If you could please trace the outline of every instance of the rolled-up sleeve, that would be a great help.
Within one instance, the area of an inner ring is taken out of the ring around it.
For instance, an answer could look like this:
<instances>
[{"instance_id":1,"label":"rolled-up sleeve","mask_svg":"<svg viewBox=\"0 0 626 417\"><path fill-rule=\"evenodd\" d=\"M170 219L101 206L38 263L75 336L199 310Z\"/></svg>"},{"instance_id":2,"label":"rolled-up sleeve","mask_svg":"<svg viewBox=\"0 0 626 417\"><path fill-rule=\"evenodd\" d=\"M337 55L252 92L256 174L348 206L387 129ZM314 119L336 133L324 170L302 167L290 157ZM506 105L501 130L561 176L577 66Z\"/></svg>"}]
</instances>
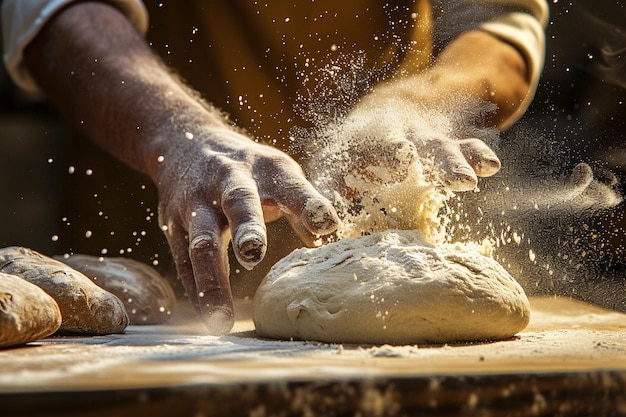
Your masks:
<instances>
[{"instance_id":1,"label":"rolled-up sleeve","mask_svg":"<svg viewBox=\"0 0 626 417\"><path fill-rule=\"evenodd\" d=\"M545 28L547 24L549 13L548 5L545 0L433 0L433 31L435 45L444 46L453 39L463 32L470 30L484 30L516 47L526 60L528 71L527 76L531 87L530 92L516 114L511 119L516 121L527 108L534 96L545 61Z\"/></svg>"},{"instance_id":2,"label":"rolled-up sleeve","mask_svg":"<svg viewBox=\"0 0 626 417\"><path fill-rule=\"evenodd\" d=\"M34 91L39 90L23 61L23 54L25 49L52 16L58 11L77 0L3 0L2 5L2 29L4 53L3 57L8 73L16 84L25 90ZM146 33L148 26L148 15L144 5L140 0L102 0L125 14L133 25L142 33Z\"/></svg>"}]
</instances>

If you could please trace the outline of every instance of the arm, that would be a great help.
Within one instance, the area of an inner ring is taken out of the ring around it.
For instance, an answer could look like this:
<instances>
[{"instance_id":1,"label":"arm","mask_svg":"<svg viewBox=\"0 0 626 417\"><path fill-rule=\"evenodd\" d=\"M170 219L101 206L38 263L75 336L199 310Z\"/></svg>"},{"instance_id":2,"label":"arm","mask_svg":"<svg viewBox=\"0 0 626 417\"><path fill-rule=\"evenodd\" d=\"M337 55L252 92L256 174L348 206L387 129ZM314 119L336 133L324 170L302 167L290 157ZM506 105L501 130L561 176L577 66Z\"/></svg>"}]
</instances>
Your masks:
<instances>
[{"instance_id":1,"label":"arm","mask_svg":"<svg viewBox=\"0 0 626 417\"><path fill-rule=\"evenodd\" d=\"M395 75L375 86L359 103L352 112L354 117L380 119L381 109L393 109L392 113L404 115L406 138L416 146L418 157L434 160L435 181L454 191L472 190L477 185L477 176L493 176L499 169L500 163L494 152L471 132L491 128L506 129L523 114L533 96L543 64L544 38L542 27L547 21L547 6L543 0L498 0L487 2L480 0L452 0L444 2L433 0L433 26L422 24L416 27L418 48L409 50ZM445 45L432 60L427 68L423 69L424 53L436 48L441 42ZM465 132L454 127L459 120L470 128ZM433 35L435 45L427 45L420 40ZM431 122L436 117L447 119L447 123Z\"/></svg>"},{"instance_id":2,"label":"arm","mask_svg":"<svg viewBox=\"0 0 626 417\"><path fill-rule=\"evenodd\" d=\"M395 142L408 141L407 149L413 149L412 158L419 159L432 175L431 181L453 191L468 191L477 186L477 176L491 176L500 169L500 162L496 155L483 141L471 136L463 137L466 132L455 132L457 119L465 114L472 117L483 112L486 120L477 120L476 130L487 130L500 126L517 112L529 91L525 61L515 48L483 31L469 31L453 40L427 69L414 68L415 60L408 59L402 63L395 76L378 84L362 98L349 115L345 126L348 131L343 137L356 138L356 148L375 149L371 144L364 146L360 145L361 138L371 136L371 132L381 132L380 142L388 140L385 136L393 136ZM391 133L399 129L403 132L395 135Z\"/></svg>"},{"instance_id":3,"label":"arm","mask_svg":"<svg viewBox=\"0 0 626 417\"><path fill-rule=\"evenodd\" d=\"M210 331L216 334L228 332L233 324L232 298L228 278L227 246L231 236L236 257L245 268L252 268L264 257L266 246L265 222L285 214L304 238L330 233L336 228L338 220L330 203L315 191L294 161L276 149L258 144L232 128L219 112L205 103L173 76L151 52L140 35L123 15L110 6L94 2L80 2L67 7L50 20L25 51L26 66L38 85L74 126L103 148L132 167L149 175L159 189L159 218L171 247L179 275L192 302L203 316Z\"/></svg>"},{"instance_id":4,"label":"arm","mask_svg":"<svg viewBox=\"0 0 626 417\"><path fill-rule=\"evenodd\" d=\"M480 102L490 102L497 106L494 112L487 115L486 125L501 128L517 111L530 91L529 72L524 58L516 48L509 44L484 31L474 30L462 34L445 47L437 57L430 69L420 73L399 78L381 87L380 94L400 96L409 101L438 108L446 98L457 96L469 96ZM404 65L399 71L409 74L415 73ZM414 88L422 85L426 88Z\"/></svg>"}]
</instances>

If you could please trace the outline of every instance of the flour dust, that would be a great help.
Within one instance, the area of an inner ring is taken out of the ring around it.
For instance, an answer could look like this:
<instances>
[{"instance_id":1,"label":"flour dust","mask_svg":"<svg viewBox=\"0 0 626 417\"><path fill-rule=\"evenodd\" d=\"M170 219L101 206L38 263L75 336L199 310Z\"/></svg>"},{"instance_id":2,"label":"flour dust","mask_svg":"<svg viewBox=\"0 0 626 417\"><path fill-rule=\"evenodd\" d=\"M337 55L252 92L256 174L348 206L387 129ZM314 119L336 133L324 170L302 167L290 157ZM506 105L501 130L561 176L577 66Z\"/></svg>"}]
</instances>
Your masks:
<instances>
[{"instance_id":1,"label":"flour dust","mask_svg":"<svg viewBox=\"0 0 626 417\"><path fill-rule=\"evenodd\" d=\"M626 309L624 297L613 302L602 300L615 286L602 287L608 280L602 272L617 254L603 250L617 214L613 209L621 200L615 176L605 168L573 154L564 144L564 138L546 137L535 129L521 124L503 134L478 125L492 107L462 99L446 102L443 110L381 105L366 112L353 112L359 98L385 76L363 67L363 59L357 56L325 68L316 80L317 90L300 101L300 110L311 123L312 127L295 129L291 132L294 145L303 157L305 169L313 184L334 203L344 224L339 237L364 235L389 228L421 230L432 243L464 242L493 247L493 255L524 287L528 294L555 294L573 296L622 310ZM501 171L492 177L479 179L478 185L473 191L454 193L442 188L437 175L437 147L453 146L456 141L466 138L479 138L495 151L502 163ZM437 141L423 140L437 136Z\"/></svg>"},{"instance_id":2,"label":"flour dust","mask_svg":"<svg viewBox=\"0 0 626 417\"><path fill-rule=\"evenodd\" d=\"M517 278L529 294L570 296L626 312L625 286L622 278L611 276L612 263L624 257L621 239L624 232L619 225L624 214L618 205L622 200L617 179L613 173L597 162L587 160L569 149L562 141L546 137L533 128L519 125L503 135L498 152L502 165L501 171L495 177L482 179L476 192L458 194L448 202L450 210L457 221L448 231L450 237L457 240L478 240L487 238L493 241L495 258Z\"/></svg>"}]
</instances>

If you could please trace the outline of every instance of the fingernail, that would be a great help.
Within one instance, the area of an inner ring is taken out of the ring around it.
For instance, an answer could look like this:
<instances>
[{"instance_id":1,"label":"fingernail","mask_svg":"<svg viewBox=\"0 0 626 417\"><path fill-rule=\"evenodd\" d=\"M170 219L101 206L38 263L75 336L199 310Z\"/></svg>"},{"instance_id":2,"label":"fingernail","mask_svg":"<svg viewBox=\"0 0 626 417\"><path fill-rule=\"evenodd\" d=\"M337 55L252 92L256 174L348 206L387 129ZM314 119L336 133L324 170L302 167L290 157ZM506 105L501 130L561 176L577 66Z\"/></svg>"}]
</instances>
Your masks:
<instances>
[{"instance_id":1,"label":"fingernail","mask_svg":"<svg viewBox=\"0 0 626 417\"><path fill-rule=\"evenodd\" d=\"M452 171L450 176L449 187L452 191L465 191L473 189L477 185L477 180L476 176L474 172L471 168L464 166L456 166Z\"/></svg>"},{"instance_id":2,"label":"fingernail","mask_svg":"<svg viewBox=\"0 0 626 417\"><path fill-rule=\"evenodd\" d=\"M257 262L261 260L265 252L265 246L264 242L260 237L256 236L242 238L243 242L239 246L239 254L245 261L252 262Z\"/></svg>"},{"instance_id":3,"label":"fingernail","mask_svg":"<svg viewBox=\"0 0 626 417\"><path fill-rule=\"evenodd\" d=\"M470 167L461 165L461 166L454 167L452 171L453 175L454 175L460 179L471 177L472 179L474 176L474 172Z\"/></svg>"},{"instance_id":4,"label":"fingernail","mask_svg":"<svg viewBox=\"0 0 626 417\"><path fill-rule=\"evenodd\" d=\"M481 176L487 176L492 175L499 171L501 167L500 160L495 156L484 156L479 162L477 167L477 174Z\"/></svg>"},{"instance_id":5,"label":"fingernail","mask_svg":"<svg viewBox=\"0 0 626 417\"><path fill-rule=\"evenodd\" d=\"M257 223L249 223L240 226L237 230L236 234L233 238L233 245L238 259L246 269L250 269L264 257L266 249L265 238L265 228Z\"/></svg>"},{"instance_id":6,"label":"fingernail","mask_svg":"<svg viewBox=\"0 0 626 417\"><path fill-rule=\"evenodd\" d=\"M484 159L484 160L489 166L494 167L500 168L501 164L500 159L495 156L489 156Z\"/></svg>"}]
</instances>

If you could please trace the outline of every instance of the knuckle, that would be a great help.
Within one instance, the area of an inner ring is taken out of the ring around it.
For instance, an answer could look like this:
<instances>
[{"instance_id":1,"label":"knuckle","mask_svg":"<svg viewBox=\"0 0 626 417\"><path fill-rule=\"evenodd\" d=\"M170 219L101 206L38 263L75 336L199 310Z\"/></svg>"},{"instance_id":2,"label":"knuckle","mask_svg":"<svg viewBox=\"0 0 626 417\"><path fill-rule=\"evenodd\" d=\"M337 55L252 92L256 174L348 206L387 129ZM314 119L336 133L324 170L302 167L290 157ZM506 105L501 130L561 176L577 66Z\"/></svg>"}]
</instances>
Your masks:
<instances>
[{"instance_id":1,"label":"knuckle","mask_svg":"<svg viewBox=\"0 0 626 417\"><path fill-rule=\"evenodd\" d=\"M255 169L259 169L262 172L270 171L271 172L291 172L289 173L298 172L301 170L300 166L297 162L287 155L280 152L278 153L274 153L265 157L258 159L255 165Z\"/></svg>"},{"instance_id":2,"label":"knuckle","mask_svg":"<svg viewBox=\"0 0 626 417\"><path fill-rule=\"evenodd\" d=\"M247 166L241 163L232 162L218 166L217 171L217 175L219 179L218 183L221 190L221 198L222 204L228 204L242 199L247 200L257 198L257 186L252 174Z\"/></svg>"},{"instance_id":3,"label":"knuckle","mask_svg":"<svg viewBox=\"0 0 626 417\"><path fill-rule=\"evenodd\" d=\"M238 169L238 163L222 155L214 156L214 159L209 168L208 166L206 171L213 172L216 178L222 181L226 181L236 173Z\"/></svg>"},{"instance_id":4,"label":"knuckle","mask_svg":"<svg viewBox=\"0 0 626 417\"><path fill-rule=\"evenodd\" d=\"M384 155L387 157L388 161L394 164L410 164L417 155L417 150L416 146L412 143L407 141L397 141L391 143L387 149Z\"/></svg>"},{"instance_id":5,"label":"knuckle","mask_svg":"<svg viewBox=\"0 0 626 417\"><path fill-rule=\"evenodd\" d=\"M222 196L222 203L226 205L243 200L246 201L253 199L258 199L257 194L249 185L240 184L236 184L224 189Z\"/></svg>"},{"instance_id":6,"label":"knuckle","mask_svg":"<svg viewBox=\"0 0 626 417\"><path fill-rule=\"evenodd\" d=\"M210 250L217 250L219 247L221 241L218 235L214 233L204 233L193 238L189 244L190 250L192 253L194 252Z\"/></svg>"}]
</instances>

